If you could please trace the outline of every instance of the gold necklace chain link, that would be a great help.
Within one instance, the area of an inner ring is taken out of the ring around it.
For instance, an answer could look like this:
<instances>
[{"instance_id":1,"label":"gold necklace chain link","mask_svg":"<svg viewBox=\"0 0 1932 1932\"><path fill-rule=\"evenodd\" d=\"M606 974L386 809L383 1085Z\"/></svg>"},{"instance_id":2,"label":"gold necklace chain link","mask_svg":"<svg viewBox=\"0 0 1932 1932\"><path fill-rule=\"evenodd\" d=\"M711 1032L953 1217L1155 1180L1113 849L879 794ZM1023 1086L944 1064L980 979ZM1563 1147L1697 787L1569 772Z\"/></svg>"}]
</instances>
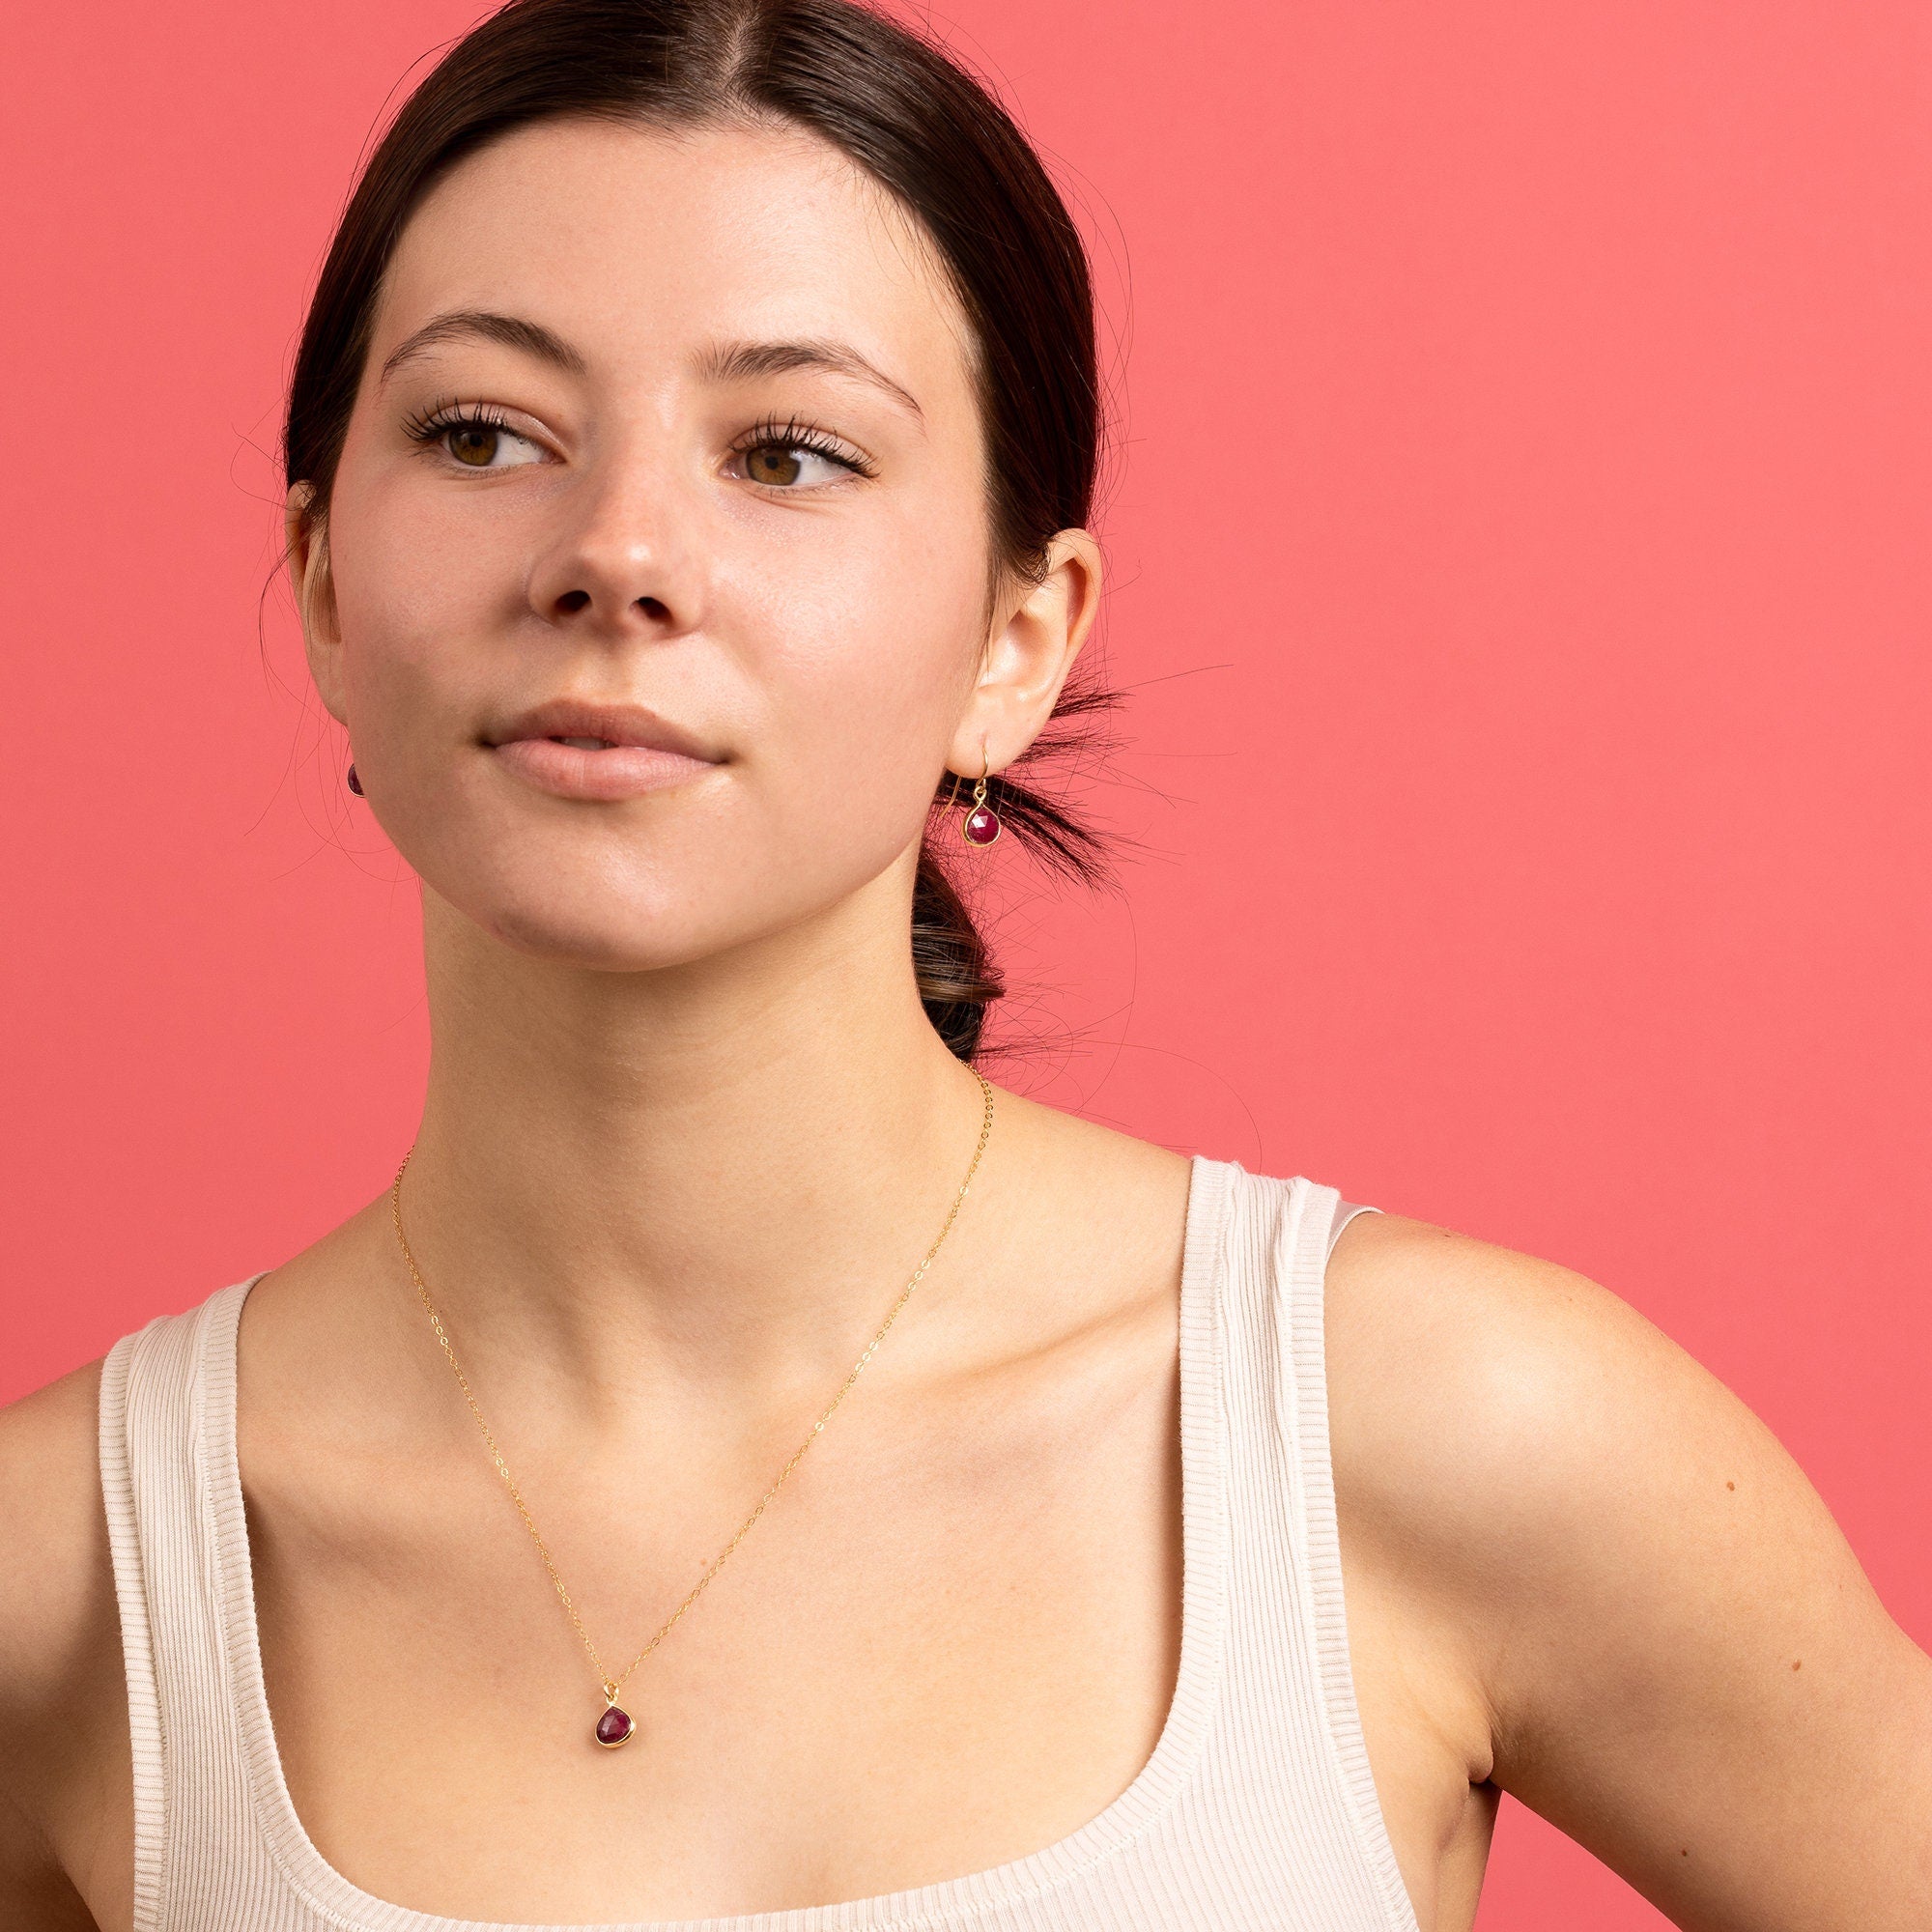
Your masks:
<instances>
[{"instance_id":1,"label":"gold necklace chain link","mask_svg":"<svg viewBox=\"0 0 1932 1932\"><path fill-rule=\"evenodd\" d=\"M405 1155L391 1189L392 1217L408 1268L437 1337L511 1498L538 1550L556 1592L589 1658L608 1701L614 1703L625 1680L655 1651L741 1543L820 1435L867 1365L933 1262L955 1220L990 1137L993 1115L993 1088L976 1068L969 1068L983 1091L982 1122L976 1150L939 1233L894 1305L838 1389L750 1515L681 1603L625 1669L613 1676L607 1671L488 1425L430 1295L405 1235L400 1208L401 1185L413 1147Z\"/></svg>"}]
</instances>

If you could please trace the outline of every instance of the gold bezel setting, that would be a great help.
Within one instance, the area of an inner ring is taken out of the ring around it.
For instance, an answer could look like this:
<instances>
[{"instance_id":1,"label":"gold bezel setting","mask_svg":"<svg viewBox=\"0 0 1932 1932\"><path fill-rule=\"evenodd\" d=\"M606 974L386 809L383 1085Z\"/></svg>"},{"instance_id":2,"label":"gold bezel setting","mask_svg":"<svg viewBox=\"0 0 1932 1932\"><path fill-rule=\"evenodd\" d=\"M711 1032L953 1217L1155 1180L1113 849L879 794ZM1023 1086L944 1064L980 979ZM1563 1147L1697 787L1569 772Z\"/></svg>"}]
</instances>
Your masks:
<instances>
[{"instance_id":1,"label":"gold bezel setting","mask_svg":"<svg viewBox=\"0 0 1932 1932\"><path fill-rule=\"evenodd\" d=\"M593 1728L593 1739L602 1748L614 1749L627 1743L635 1735L636 1723L629 1714L612 1699ZM622 1720L622 1731L617 1735L608 1738L603 1734L612 1716Z\"/></svg>"}]
</instances>

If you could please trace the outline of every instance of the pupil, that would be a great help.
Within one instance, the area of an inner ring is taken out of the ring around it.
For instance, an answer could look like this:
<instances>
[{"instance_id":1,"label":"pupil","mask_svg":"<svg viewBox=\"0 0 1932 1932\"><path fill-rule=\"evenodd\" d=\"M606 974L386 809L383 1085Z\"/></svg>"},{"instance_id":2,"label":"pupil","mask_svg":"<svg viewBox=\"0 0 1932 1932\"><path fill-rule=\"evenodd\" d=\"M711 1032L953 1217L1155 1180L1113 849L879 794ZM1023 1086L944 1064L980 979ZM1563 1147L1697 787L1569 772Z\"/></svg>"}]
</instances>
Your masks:
<instances>
[{"instance_id":1,"label":"pupil","mask_svg":"<svg viewBox=\"0 0 1932 1932\"><path fill-rule=\"evenodd\" d=\"M753 479L765 484L788 485L796 481L802 467L796 454L782 445L760 445L748 453L748 469Z\"/></svg>"},{"instance_id":2,"label":"pupil","mask_svg":"<svg viewBox=\"0 0 1932 1932\"><path fill-rule=\"evenodd\" d=\"M498 433L488 425L467 425L451 431L450 451L461 462L477 467L486 467L496 452Z\"/></svg>"}]
</instances>

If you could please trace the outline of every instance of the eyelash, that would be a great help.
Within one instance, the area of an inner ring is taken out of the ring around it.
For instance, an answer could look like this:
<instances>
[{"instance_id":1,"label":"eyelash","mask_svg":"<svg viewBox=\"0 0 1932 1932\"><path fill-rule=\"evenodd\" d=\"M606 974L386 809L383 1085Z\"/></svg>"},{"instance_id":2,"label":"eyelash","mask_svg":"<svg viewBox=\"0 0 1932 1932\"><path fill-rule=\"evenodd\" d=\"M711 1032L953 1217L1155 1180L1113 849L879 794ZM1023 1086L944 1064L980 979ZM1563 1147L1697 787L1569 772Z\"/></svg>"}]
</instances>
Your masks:
<instances>
[{"instance_id":1,"label":"eyelash","mask_svg":"<svg viewBox=\"0 0 1932 1932\"><path fill-rule=\"evenodd\" d=\"M743 457L755 448L775 446L805 451L821 457L856 474L867 477L876 476L876 468L857 452L836 440L816 426L794 417L781 421L769 417L746 433L732 447L733 455Z\"/></svg>"},{"instance_id":2,"label":"eyelash","mask_svg":"<svg viewBox=\"0 0 1932 1932\"><path fill-rule=\"evenodd\" d=\"M465 405L454 397L439 399L427 410L411 415L403 425L405 434L419 443L429 444L452 429L462 427L487 427L510 431L507 415L495 405Z\"/></svg>"},{"instance_id":3,"label":"eyelash","mask_svg":"<svg viewBox=\"0 0 1932 1932\"><path fill-rule=\"evenodd\" d=\"M756 448L775 446L810 452L863 477L876 476L876 468L854 450L834 440L826 432L794 416L781 421L774 417L757 423L732 445L732 454L741 458ZM495 405L466 405L454 398L444 398L405 419L404 433L419 444L432 444L452 429L473 427L495 428L516 434L503 412Z\"/></svg>"}]
</instances>

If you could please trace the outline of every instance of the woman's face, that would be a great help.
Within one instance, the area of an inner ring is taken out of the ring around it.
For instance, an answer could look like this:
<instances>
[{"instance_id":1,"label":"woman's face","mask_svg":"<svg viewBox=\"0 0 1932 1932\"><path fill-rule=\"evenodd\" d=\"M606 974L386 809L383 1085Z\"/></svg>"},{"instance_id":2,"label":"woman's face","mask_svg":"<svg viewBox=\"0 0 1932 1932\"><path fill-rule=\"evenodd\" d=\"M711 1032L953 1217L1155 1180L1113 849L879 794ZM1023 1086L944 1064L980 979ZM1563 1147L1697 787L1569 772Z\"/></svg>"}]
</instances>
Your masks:
<instances>
[{"instance_id":1,"label":"woman's face","mask_svg":"<svg viewBox=\"0 0 1932 1932\"><path fill-rule=\"evenodd\" d=\"M487 929L521 949L614 970L681 963L794 923L910 859L946 766L977 776L982 740L996 770L1045 722L1092 611L1092 547L1077 537L1044 585L986 599L991 560L983 453L966 323L925 242L890 198L827 144L796 129L663 131L578 120L525 128L468 158L436 188L406 227L387 272L320 545L297 555L312 666L326 704L348 728L359 778L383 827L426 884ZM630 739L609 750L555 739ZM530 715L574 700L590 713Z\"/></svg>"}]
</instances>

